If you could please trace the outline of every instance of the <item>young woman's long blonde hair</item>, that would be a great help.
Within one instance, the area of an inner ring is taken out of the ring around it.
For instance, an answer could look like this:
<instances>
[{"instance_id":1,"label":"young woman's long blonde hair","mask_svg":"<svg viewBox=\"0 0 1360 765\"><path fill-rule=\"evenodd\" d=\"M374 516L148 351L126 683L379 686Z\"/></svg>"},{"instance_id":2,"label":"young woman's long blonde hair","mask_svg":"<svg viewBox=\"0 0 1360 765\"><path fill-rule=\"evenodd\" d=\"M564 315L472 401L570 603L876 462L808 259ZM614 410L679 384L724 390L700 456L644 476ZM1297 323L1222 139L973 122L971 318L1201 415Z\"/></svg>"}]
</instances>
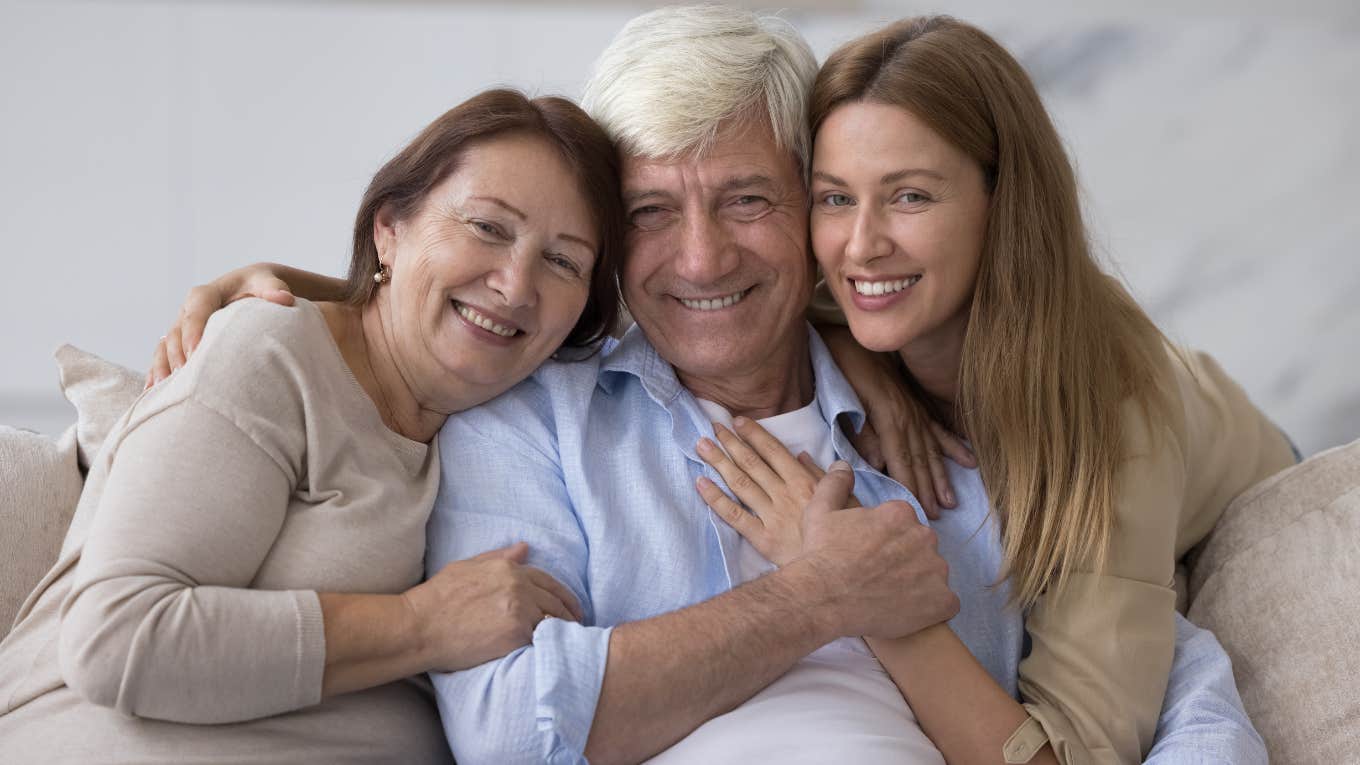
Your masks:
<instances>
[{"instance_id":1,"label":"young woman's long blonde hair","mask_svg":"<svg viewBox=\"0 0 1360 765\"><path fill-rule=\"evenodd\" d=\"M848 43L828 58L816 81L809 111L813 135L830 112L845 102L868 101L905 108L980 164L990 187L990 211L962 355L958 416L978 457L984 481L1001 524L1006 576L1011 576L1012 598L1026 608L1047 590L1062 588L1072 570L1101 568L1114 526L1115 478L1122 458L1123 403L1134 400L1153 422L1170 415L1156 382L1157 369L1167 359L1163 336L1120 284L1100 270L1091 253L1082 219L1074 173L1058 135L1028 75L1007 51L983 31L948 17L909 18Z\"/></svg>"}]
</instances>

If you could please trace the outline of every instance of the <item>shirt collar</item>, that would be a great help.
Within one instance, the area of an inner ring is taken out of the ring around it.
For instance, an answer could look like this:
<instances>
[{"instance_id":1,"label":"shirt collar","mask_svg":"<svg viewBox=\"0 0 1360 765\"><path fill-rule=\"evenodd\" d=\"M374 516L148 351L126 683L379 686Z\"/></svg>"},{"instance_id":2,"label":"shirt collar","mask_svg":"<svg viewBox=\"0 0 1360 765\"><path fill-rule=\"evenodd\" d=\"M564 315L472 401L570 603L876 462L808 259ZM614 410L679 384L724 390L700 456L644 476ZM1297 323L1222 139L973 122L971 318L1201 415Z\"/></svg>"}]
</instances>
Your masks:
<instances>
[{"instance_id":1,"label":"shirt collar","mask_svg":"<svg viewBox=\"0 0 1360 765\"><path fill-rule=\"evenodd\" d=\"M613 393L619 374L628 374L637 377L648 393L657 403L667 407L684 391L672 366L662 359L638 326L634 324L617 344L610 349L602 363L599 382L606 392ZM834 426L842 414L846 415L855 433L861 430L865 421L864 410L852 388L837 366L818 333L808 323L809 354L813 368L817 402L825 420ZM706 422L700 430L712 431Z\"/></svg>"}]
</instances>

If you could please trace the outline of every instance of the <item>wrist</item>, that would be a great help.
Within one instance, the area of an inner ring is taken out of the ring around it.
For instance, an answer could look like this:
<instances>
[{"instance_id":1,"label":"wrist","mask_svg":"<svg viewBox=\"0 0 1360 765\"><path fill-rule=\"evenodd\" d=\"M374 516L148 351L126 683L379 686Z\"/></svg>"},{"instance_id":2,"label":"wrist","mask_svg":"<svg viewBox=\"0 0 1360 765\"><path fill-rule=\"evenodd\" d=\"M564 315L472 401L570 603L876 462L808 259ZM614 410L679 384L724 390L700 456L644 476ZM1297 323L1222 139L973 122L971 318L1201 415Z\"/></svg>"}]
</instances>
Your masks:
<instances>
[{"instance_id":1,"label":"wrist","mask_svg":"<svg viewBox=\"0 0 1360 765\"><path fill-rule=\"evenodd\" d=\"M397 629L401 637L401 643L422 672L434 670L438 664L437 657L431 655L431 647L434 643L429 638L429 631L427 621L422 615L423 611L418 604L418 595L415 591L420 584L396 596L399 606L396 622Z\"/></svg>"},{"instance_id":2,"label":"wrist","mask_svg":"<svg viewBox=\"0 0 1360 765\"><path fill-rule=\"evenodd\" d=\"M847 635L846 623L839 605L839 599L824 561L813 555L803 555L780 568L778 572L788 592L788 597L800 615L807 620L809 629L817 636L819 646Z\"/></svg>"}]
</instances>

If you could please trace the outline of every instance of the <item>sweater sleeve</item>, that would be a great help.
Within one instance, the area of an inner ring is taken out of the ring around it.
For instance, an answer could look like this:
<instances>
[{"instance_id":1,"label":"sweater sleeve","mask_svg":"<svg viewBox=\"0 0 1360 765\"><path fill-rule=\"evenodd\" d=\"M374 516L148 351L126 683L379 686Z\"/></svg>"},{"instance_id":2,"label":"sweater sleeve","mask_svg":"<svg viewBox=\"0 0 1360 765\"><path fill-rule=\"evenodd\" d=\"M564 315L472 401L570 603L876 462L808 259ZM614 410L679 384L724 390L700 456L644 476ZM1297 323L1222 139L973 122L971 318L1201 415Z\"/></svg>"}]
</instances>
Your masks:
<instances>
[{"instance_id":1,"label":"sweater sleeve","mask_svg":"<svg viewBox=\"0 0 1360 765\"><path fill-rule=\"evenodd\" d=\"M1125 459L1116 481L1115 526L1106 566L1099 571L1074 571L1066 590L1042 595L1025 619L1032 650L1019 666L1019 689L1028 712L1043 725L1060 763L1139 763L1152 744L1172 663L1176 640L1173 580L1177 521L1185 489L1184 461L1174 439L1166 429L1154 435L1130 403L1126 407Z\"/></svg>"},{"instance_id":2,"label":"sweater sleeve","mask_svg":"<svg viewBox=\"0 0 1360 765\"><path fill-rule=\"evenodd\" d=\"M315 592L249 589L285 521L292 485L282 465L219 412L188 398L144 420L121 437L71 590L62 608L59 648L61 670L66 683L92 703L112 707L127 715L186 723L225 723L254 719L319 703L325 651L321 606Z\"/></svg>"}]
</instances>

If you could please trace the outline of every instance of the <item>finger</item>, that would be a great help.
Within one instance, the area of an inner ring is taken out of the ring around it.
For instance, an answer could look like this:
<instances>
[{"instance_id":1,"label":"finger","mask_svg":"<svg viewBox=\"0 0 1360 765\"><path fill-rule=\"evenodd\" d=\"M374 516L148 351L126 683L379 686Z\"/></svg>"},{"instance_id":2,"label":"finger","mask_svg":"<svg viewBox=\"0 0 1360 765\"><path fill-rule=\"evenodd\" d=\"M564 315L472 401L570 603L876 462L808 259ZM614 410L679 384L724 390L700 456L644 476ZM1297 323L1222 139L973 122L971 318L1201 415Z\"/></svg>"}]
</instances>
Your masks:
<instances>
[{"instance_id":1,"label":"finger","mask_svg":"<svg viewBox=\"0 0 1360 765\"><path fill-rule=\"evenodd\" d=\"M927 518L934 520L939 518L939 509L931 476L923 432L923 428L914 426L906 428L906 434L912 461L912 469L918 490L913 492L922 506Z\"/></svg>"},{"instance_id":2,"label":"finger","mask_svg":"<svg viewBox=\"0 0 1360 765\"><path fill-rule=\"evenodd\" d=\"M815 480L819 480L825 475L825 471L821 469L807 452L801 452L796 459L808 470ZM862 506L857 498L852 493L846 506L850 508Z\"/></svg>"},{"instance_id":3,"label":"finger","mask_svg":"<svg viewBox=\"0 0 1360 765\"><path fill-rule=\"evenodd\" d=\"M804 513L812 514L833 512L844 508L853 490L855 478L853 472L847 463L839 460L832 464L831 469L819 480Z\"/></svg>"},{"instance_id":4,"label":"finger","mask_svg":"<svg viewBox=\"0 0 1360 765\"><path fill-rule=\"evenodd\" d=\"M163 336L158 342L153 356L153 360L150 371L153 385L168 377L171 371L166 354L165 338Z\"/></svg>"},{"instance_id":5,"label":"finger","mask_svg":"<svg viewBox=\"0 0 1360 765\"><path fill-rule=\"evenodd\" d=\"M281 289L272 289L264 291L261 295L262 298L273 303L284 306L293 306L295 303L295 297L287 288Z\"/></svg>"},{"instance_id":6,"label":"finger","mask_svg":"<svg viewBox=\"0 0 1360 765\"><path fill-rule=\"evenodd\" d=\"M751 540L763 531L763 522L755 515L748 511L724 492L712 480L702 476L696 480L696 486L705 503L730 526L745 538Z\"/></svg>"},{"instance_id":7,"label":"finger","mask_svg":"<svg viewBox=\"0 0 1360 765\"><path fill-rule=\"evenodd\" d=\"M210 286L201 285L191 289L181 310L181 315L178 322L183 345L189 355L194 351L201 340L203 332L209 317L226 304L220 292Z\"/></svg>"},{"instance_id":8,"label":"finger","mask_svg":"<svg viewBox=\"0 0 1360 765\"><path fill-rule=\"evenodd\" d=\"M527 571L530 582L547 594L555 601L564 606L568 614L565 619L579 621L584 617L577 598L570 589L546 572L535 567L528 567Z\"/></svg>"},{"instance_id":9,"label":"finger","mask_svg":"<svg viewBox=\"0 0 1360 765\"><path fill-rule=\"evenodd\" d=\"M972 451L962 439L951 432L938 423L932 420L930 424L931 430L940 449L946 456L963 466L971 468L976 468L978 464L975 456Z\"/></svg>"},{"instance_id":10,"label":"finger","mask_svg":"<svg viewBox=\"0 0 1360 765\"><path fill-rule=\"evenodd\" d=\"M867 420L858 434L851 437L852 442L862 459L871 466L881 471L887 466L880 439L875 428Z\"/></svg>"},{"instance_id":11,"label":"finger","mask_svg":"<svg viewBox=\"0 0 1360 765\"><path fill-rule=\"evenodd\" d=\"M785 482L766 460L750 445L733 431L718 423L714 423L715 432L723 448L737 465L764 489L779 486Z\"/></svg>"},{"instance_id":12,"label":"finger","mask_svg":"<svg viewBox=\"0 0 1360 765\"><path fill-rule=\"evenodd\" d=\"M895 450L889 453L887 460L886 471L889 476L900 483L913 495L917 493L917 481L915 472L913 468L913 458L909 451L903 450Z\"/></svg>"},{"instance_id":13,"label":"finger","mask_svg":"<svg viewBox=\"0 0 1360 765\"><path fill-rule=\"evenodd\" d=\"M943 458L939 452L932 449L927 456L928 463L934 494L940 507L949 508L954 508L956 504Z\"/></svg>"},{"instance_id":14,"label":"finger","mask_svg":"<svg viewBox=\"0 0 1360 765\"><path fill-rule=\"evenodd\" d=\"M773 469L784 482L805 481L810 477L806 469L783 444L756 422L746 417L737 417L734 421L737 435L757 453L764 462Z\"/></svg>"},{"instance_id":15,"label":"finger","mask_svg":"<svg viewBox=\"0 0 1360 765\"><path fill-rule=\"evenodd\" d=\"M181 341L180 326L177 324L171 328L164 340L166 351L167 361L172 372L185 365L185 361Z\"/></svg>"},{"instance_id":16,"label":"finger","mask_svg":"<svg viewBox=\"0 0 1360 765\"><path fill-rule=\"evenodd\" d=\"M701 457L720 474L730 491L734 494L736 499L748 507L757 510L768 508L771 502L763 487L752 478L733 460L732 456L707 438L699 440L698 450Z\"/></svg>"},{"instance_id":17,"label":"finger","mask_svg":"<svg viewBox=\"0 0 1360 765\"><path fill-rule=\"evenodd\" d=\"M505 559L518 563L522 563L527 559L528 547L527 543L521 541L508 546L487 551L473 557L469 560Z\"/></svg>"},{"instance_id":18,"label":"finger","mask_svg":"<svg viewBox=\"0 0 1360 765\"><path fill-rule=\"evenodd\" d=\"M534 587L532 596L535 604L542 615L539 620L553 617L569 621L580 621L579 617L559 598L550 591Z\"/></svg>"}]
</instances>

